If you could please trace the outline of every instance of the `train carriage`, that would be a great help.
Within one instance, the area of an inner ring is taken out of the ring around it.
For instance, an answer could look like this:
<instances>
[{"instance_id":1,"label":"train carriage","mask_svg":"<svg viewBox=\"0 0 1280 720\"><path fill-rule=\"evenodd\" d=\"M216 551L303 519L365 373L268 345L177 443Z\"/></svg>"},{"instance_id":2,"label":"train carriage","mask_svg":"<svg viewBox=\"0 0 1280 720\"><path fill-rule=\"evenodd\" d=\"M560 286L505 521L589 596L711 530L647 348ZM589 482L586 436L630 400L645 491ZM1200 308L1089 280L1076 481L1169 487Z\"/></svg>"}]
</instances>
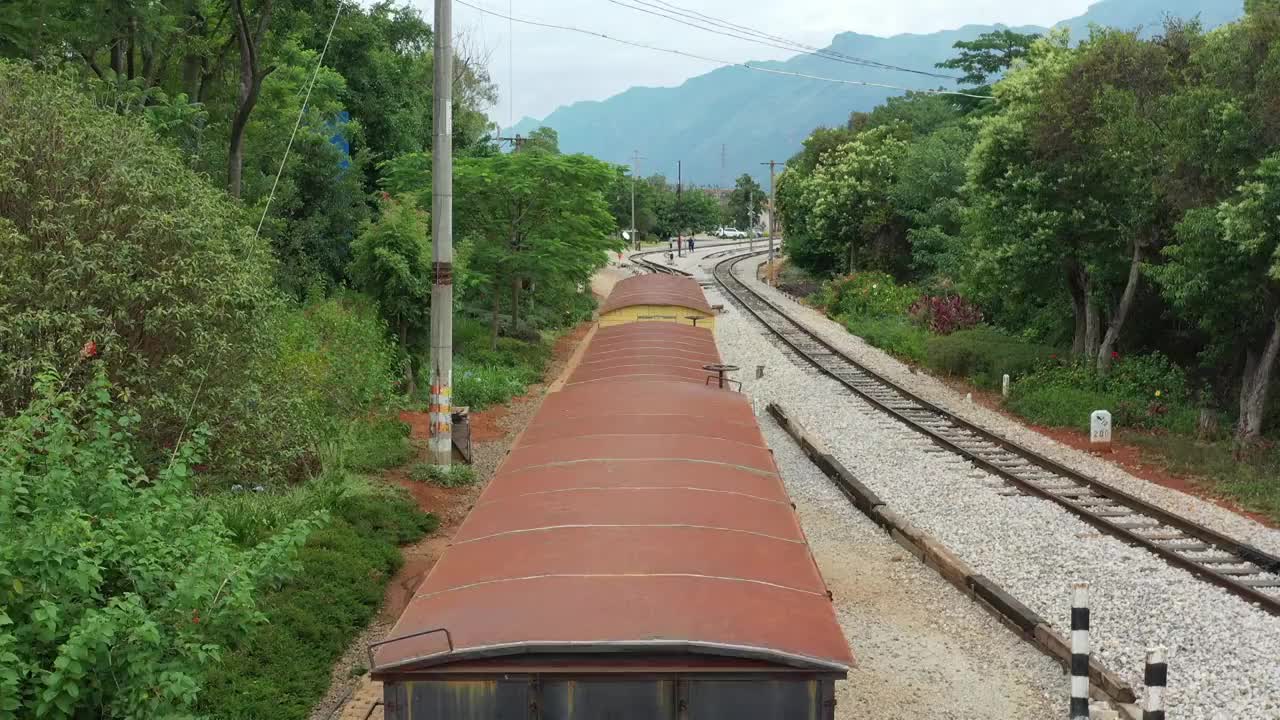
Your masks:
<instances>
[{"instance_id":1,"label":"train carriage","mask_svg":"<svg viewBox=\"0 0 1280 720\"><path fill-rule=\"evenodd\" d=\"M645 321L662 321L714 329L715 315L698 283L690 277L678 275L649 275L636 276L619 281L600 309L599 322L602 327Z\"/></svg>"},{"instance_id":2,"label":"train carriage","mask_svg":"<svg viewBox=\"0 0 1280 720\"><path fill-rule=\"evenodd\" d=\"M844 678L853 658L747 397L707 384L704 366L721 362L709 329L668 322L632 322L596 328L565 384L549 394L386 640L372 649L372 676L384 682L385 718L399 720L486 718L697 720L834 718L834 681Z\"/></svg>"}]
</instances>

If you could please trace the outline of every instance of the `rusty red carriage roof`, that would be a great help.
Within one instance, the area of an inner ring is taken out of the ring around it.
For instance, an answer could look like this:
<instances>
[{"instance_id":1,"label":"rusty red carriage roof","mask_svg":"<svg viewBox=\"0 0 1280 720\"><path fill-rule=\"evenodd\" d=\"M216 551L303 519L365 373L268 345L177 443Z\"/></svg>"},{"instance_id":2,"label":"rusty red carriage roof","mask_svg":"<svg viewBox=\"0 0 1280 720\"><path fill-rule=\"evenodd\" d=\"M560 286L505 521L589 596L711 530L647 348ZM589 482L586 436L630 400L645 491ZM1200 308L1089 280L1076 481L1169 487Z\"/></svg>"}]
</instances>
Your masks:
<instances>
[{"instance_id":1,"label":"rusty red carriage roof","mask_svg":"<svg viewBox=\"0 0 1280 720\"><path fill-rule=\"evenodd\" d=\"M584 660L583 655L613 651L734 659L740 671L789 668L841 673L853 661L823 583L748 401L743 395L705 386L703 364L720 362L709 330L672 324L634 323L598 329L563 390L549 394L390 634L394 641L379 648L374 663L379 674L448 666L482 667L487 658L540 654L558 670L601 665L602 659ZM438 627L449 632L408 637Z\"/></svg>"},{"instance_id":2,"label":"rusty red carriage roof","mask_svg":"<svg viewBox=\"0 0 1280 720\"><path fill-rule=\"evenodd\" d=\"M616 283L612 291L600 311L602 315L622 308L640 305L671 305L703 311L708 314L712 312L700 285L692 277L660 274L645 274L624 279Z\"/></svg>"}]
</instances>

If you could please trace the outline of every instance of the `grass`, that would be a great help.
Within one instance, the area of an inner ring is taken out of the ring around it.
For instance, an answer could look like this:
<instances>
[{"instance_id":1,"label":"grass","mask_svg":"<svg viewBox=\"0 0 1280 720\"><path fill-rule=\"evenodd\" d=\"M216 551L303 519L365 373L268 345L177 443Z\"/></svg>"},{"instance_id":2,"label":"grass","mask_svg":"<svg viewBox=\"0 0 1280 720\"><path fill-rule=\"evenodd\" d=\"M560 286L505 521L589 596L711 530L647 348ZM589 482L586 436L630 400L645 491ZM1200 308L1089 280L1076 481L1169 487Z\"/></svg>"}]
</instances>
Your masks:
<instances>
[{"instance_id":1,"label":"grass","mask_svg":"<svg viewBox=\"0 0 1280 720\"><path fill-rule=\"evenodd\" d=\"M540 382L552 355L552 344L541 337L535 343L512 338L498 338L496 350L490 347L488 329L478 322L467 320L455 327L455 338L458 351L453 370L453 397L455 406L467 406L474 410L480 410L507 402L512 398L524 393L529 385ZM428 378L423 378L419 385L425 401L429 386Z\"/></svg>"},{"instance_id":2,"label":"grass","mask_svg":"<svg viewBox=\"0 0 1280 720\"><path fill-rule=\"evenodd\" d=\"M1011 411L1035 424L1052 427L1066 427L1088 432L1091 412L1115 406L1111 398L1104 394L1086 389L1028 385L1020 385L1005 404Z\"/></svg>"},{"instance_id":3,"label":"grass","mask_svg":"<svg viewBox=\"0 0 1280 720\"><path fill-rule=\"evenodd\" d=\"M412 479L419 482L430 482L444 487L451 488L474 484L477 480L473 467L466 465L451 465L447 467L438 466L427 463L417 463L410 469L409 474Z\"/></svg>"},{"instance_id":4,"label":"grass","mask_svg":"<svg viewBox=\"0 0 1280 720\"><path fill-rule=\"evenodd\" d=\"M296 491L300 496L251 494L237 499L215 498L211 502L230 517L237 517L238 540L251 543L294 512L310 509L325 499L332 501L330 523L313 533L299 553L300 570L287 582L258 599L268 622L254 629L245 642L210 669L201 703L204 715L229 720L245 720L270 717L282 720L305 719L328 688L332 666L380 608L385 585L403 563L397 546L416 540L439 526L435 516L421 512L403 492L349 478L328 480L337 487Z\"/></svg>"},{"instance_id":5,"label":"grass","mask_svg":"<svg viewBox=\"0 0 1280 720\"><path fill-rule=\"evenodd\" d=\"M357 472L370 472L402 465L413 457L414 450L410 442L410 427L394 415L389 413L352 421L339 440L342 466Z\"/></svg>"},{"instance_id":6,"label":"grass","mask_svg":"<svg viewBox=\"0 0 1280 720\"><path fill-rule=\"evenodd\" d=\"M926 344L929 335L927 331L904 317L879 317L845 316L842 322L851 333L860 337L873 346L899 357L918 363L923 362L926 354Z\"/></svg>"},{"instance_id":7,"label":"grass","mask_svg":"<svg viewBox=\"0 0 1280 720\"><path fill-rule=\"evenodd\" d=\"M1280 449L1268 448L1243 461L1235 458L1231 440L1203 442L1186 435L1167 433L1146 433L1126 432L1121 434L1120 439L1141 448L1145 457L1158 463L1175 473L1195 478L1200 485L1211 492L1234 501L1244 508L1264 515L1280 523L1280 457Z\"/></svg>"}]
</instances>

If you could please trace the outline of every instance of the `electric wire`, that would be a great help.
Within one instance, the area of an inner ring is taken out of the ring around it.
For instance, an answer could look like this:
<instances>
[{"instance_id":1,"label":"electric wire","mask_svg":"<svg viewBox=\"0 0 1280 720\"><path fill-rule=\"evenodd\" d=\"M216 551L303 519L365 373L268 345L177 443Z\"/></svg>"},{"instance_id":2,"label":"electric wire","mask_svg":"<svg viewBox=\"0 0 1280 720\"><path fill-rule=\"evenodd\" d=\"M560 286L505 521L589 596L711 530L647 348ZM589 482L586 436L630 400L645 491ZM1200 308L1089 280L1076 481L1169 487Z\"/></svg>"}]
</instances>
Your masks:
<instances>
[{"instance_id":1,"label":"electric wire","mask_svg":"<svg viewBox=\"0 0 1280 720\"><path fill-rule=\"evenodd\" d=\"M819 48L719 19L664 2L665 7L643 0L632 0L635 4L618 0L606 0L612 4L670 20L686 26L723 36L747 41L774 48L811 55L836 62L889 71L902 72L949 80L960 80L957 76L931 71L913 69L852 56L835 50ZM706 23L717 27L708 27L701 23Z\"/></svg>"},{"instance_id":2,"label":"electric wire","mask_svg":"<svg viewBox=\"0 0 1280 720\"><path fill-rule=\"evenodd\" d=\"M965 97L990 101L994 96L939 89L925 89L909 88L897 85L867 81L839 79L769 68L744 62L729 61L705 56L680 50L665 48L615 37L601 32L540 21L512 17L463 0L453 0L459 4L480 12L519 23L533 26L579 33L638 48L676 55L729 67L739 67L754 71L777 75L846 85L881 88L934 95L944 95Z\"/></svg>"},{"instance_id":3,"label":"electric wire","mask_svg":"<svg viewBox=\"0 0 1280 720\"><path fill-rule=\"evenodd\" d=\"M307 109L310 97L343 7L343 3L339 2L322 50L318 58L306 91L304 99L274 180L265 206L262 215L255 231L255 239L259 236L275 194L297 133Z\"/></svg>"}]
</instances>

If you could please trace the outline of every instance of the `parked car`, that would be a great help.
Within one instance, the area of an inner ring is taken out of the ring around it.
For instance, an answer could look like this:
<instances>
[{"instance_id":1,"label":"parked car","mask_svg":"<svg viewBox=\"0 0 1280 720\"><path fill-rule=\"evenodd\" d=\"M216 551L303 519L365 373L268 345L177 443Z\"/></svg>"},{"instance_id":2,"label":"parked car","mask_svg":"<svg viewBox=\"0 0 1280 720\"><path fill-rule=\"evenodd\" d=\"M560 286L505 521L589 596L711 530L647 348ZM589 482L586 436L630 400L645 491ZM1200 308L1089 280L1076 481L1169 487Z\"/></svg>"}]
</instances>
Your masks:
<instances>
[{"instance_id":1,"label":"parked car","mask_svg":"<svg viewBox=\"0 0 1280 720\"><path fill-rule=\"evenodd\" d=\"M733 228L719 227L715 233L717 237L724 239L745 239L749 236L743 231Z\"/></svg>"}]
</instances>

